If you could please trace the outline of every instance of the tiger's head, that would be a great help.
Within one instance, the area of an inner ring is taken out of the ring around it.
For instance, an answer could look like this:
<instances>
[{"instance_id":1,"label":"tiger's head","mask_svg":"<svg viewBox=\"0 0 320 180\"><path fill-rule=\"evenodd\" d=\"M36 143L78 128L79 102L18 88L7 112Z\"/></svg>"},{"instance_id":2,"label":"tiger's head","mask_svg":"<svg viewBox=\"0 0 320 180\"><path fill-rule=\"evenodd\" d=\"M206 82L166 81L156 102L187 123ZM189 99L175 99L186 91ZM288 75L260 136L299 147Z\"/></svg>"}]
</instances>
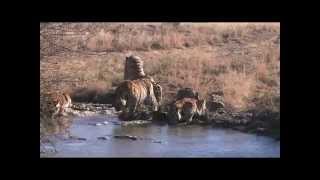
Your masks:
<instances>
[{"instance_id":1,"label":"tiger's head","mask_svg":"<svg viewBox=\"0 0 320 180\"><path fill-rule=\"evenodd\" d=\"M178 100L173 103L170 108L169 115L169 123L171 124L175 124L181 121L191 122L193 117L196 113L197 109L197 100L193 98L184 98L179 100Z\"/></svg>"},{"instance_id":2,"label":"tiger's head","mask_svg":"<svg viewBox=\"0 0 320 180\"><path fill-rule=\"evenodd\" d=\"M145 74L143 66L143 62L141 58L137 56L131 55L130 56L126 56L125 62L125 66L124 79L127 80L132 80L141 78L145 76Z\"/></svg>"}]
</instances>

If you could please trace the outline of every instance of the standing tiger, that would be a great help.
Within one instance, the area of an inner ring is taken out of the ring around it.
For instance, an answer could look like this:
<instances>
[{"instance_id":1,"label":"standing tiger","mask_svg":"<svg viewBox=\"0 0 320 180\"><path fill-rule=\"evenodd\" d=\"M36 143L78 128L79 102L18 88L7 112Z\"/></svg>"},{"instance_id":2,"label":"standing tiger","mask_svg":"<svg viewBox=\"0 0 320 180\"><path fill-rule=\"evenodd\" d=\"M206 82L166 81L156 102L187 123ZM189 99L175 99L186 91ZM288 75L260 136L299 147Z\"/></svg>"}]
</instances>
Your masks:
<instances>
[{"instance_id":1,"label":"standing tiger","mask_svg":"<svg viewBox=\"0 0 320 180\"><path fill-rule=\"evenodd\" d=\"M162 100L162 88L160 84L154 81L154 80L151 76L147 76L144 72L143 66L143 62L140 57L136 56L127 56L125 62L124 82L119 85L115 92L115 97L113 105L117 111L122 110L122 115L124 115L123 119L134 118L134 113L138 110L136 109L144 105L151 106L153 111L158 111Z\"/></svg>"},{"instance_id":2,"label":"standing tiger","mask_svg":"<svg viewBox=\"0 0 320 180\"><path fill-rule=\"evenodd\" d=\"M162 97L162 90L161 86L156 84L156 86L154 86L155 83L152 78L148 77L138 79L134 80L127 80L121 83L118 87L115 92L115 97L113 106L114 106L117 111L123 110L121 111L126 114L128 117L125 118L133 118L136 111L138 107L140 107L143 105L151 106L152 107L152 111L157 111L159 107L159 102L161 101Z\"/></svg>"},{"instance_id":3,"label":"standing tiger","mask_svg":"<svg viewBox=\"0 0 320 180\"><path fill-rule=\"evenodd\" d=\"M125 65L124 80L132 80L145 79L149 79L153 86L154 93L156 97L158 104L160 104L162 100L162 88L160 84L154 81L154 80L152 77L145 74L143 66L143 62L141 58L138 56L130 55L132 56L127 56L125 61Z\"/></svg>"}]
</instances>

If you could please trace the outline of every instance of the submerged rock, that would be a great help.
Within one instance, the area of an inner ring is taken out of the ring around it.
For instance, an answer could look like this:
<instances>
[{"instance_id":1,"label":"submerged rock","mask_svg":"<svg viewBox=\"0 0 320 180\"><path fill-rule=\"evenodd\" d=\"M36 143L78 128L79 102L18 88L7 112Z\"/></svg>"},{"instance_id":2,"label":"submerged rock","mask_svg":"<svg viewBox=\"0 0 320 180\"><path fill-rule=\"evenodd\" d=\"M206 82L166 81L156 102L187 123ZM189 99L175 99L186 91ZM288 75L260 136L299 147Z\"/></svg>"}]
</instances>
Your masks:
<instances>
[{"instance_id":1,"label":"submerged rock","mask_svg":"<svg viewBox=\"0 0 320 180\"><path fill-rule=\"evenodd\" d=\"M86 141L87 139L82 137L72 136L70 135L66 140L70 139L71 140L77 140Z\"/></svg>"},{"instance_id":2,"label":"submerged rock","mask_svg":"<svg viewBox=\"0 0 320 180\"><path fill-rule=\"evenodd\" d=\"M151 124L152 122L153 121L139 120L135 120L131 121L125 121L120 124L124 126L133 125L142 125Z\"/></svg>"},{"instance_id":3,"label":"submerged rock","mask_svg":"<svg viewBox=\"0 0 320 180\"><path fill-rule=\"evenodd\" d=\"M102 126L104 124L100 123L95 123L95 126Z\"/></svg>"},{"instance_id":4,"label":"submerged rock","mask_svg":"<svg viewBox=\"0 0 320 180\"><path fill-rule=\"evenodd\" d=\"M97 114L111 114L114 112L114 108L112 108L110 104L103 104L81 103L76 103L72 105L72 110L75 115L82 116L87 116Z\"/></svg>"},{"instance_id":5,"label":"submerged rock","mask_svg":"<svg viewBox=\"0 0 320 180\"><path fill-rule=\"evenodd\" d=\"M125 135L115 135L112 137L120 139L125 139L136 140L139 138L137 136Z\"/></svg>"},{"instance_id":6,"label":"submerged rock","mask_svg":"<svg viewBox=\"0 0 320 180\"><path fill-rule=\"evenodd\" d=\"M99 140L109 140L111 138L104 136L96 138Z\"/></svg>"},{"instance_id":7,"label":"submerged rock","mask_svg":"<svg viewBox=\"0 0 320 180\"><path fill-rule=\"evenodd\" d=\"M40 144L40 154L57 153L57 151L53 145L45 143L46 144Z\"/></svg>"},{"instance_id":8,"label":"submerged rock","mask_svg":"<svg viewBox=\"0 0 320 180\"><path fill-rule=\"evenodd\" d=\"M86 138L78 137L77 140L86 141L87 139Z\"/></svg>"},{"instance_id":9,"label":"submerged rock","mask_svg":"<svg viewBox=\"0 0 320 180\"><path fill-rule=\"evenodd\" d=\"M152 143L160 143L161 145L162 141L156 140L152 140Z\"/></svg>"}]
</instances>

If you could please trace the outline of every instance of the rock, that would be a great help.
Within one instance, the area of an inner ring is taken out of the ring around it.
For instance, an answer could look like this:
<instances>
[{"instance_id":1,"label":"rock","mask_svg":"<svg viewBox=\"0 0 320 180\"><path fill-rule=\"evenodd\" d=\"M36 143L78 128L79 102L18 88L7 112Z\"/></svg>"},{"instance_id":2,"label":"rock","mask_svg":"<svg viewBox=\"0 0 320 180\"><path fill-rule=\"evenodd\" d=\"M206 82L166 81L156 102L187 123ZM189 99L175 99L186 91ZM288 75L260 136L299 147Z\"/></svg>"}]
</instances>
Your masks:
<instances>
[{"instance_id":1,"label":"rock","mask_svg":"<svg viewBox=\"0 0 320 180\"><path fill-rule=\"evenodd\" d=\"M96 107L96 110L102 110L102 107Z\"/></svg>"},{"instance_id":2,"label":"rock","mask_svg":"<svg viewBox=\"0 0 320 180\"><path fill-rule=\"evenodd\" d=\"M99 137L96 139L101 140L109 140L111 138L107 137L103 136L104 137Z\"/></svg>"},{"instance_id":3,"label":"rock","mask_svg":"<svg viewBox=\"0 0 320 180\"><path fill-rule=\"evenodd\" d=\"M242 112L238 112L236 113L232 113L232 117L236 119L247 120L248 122L251 118L252 120L253 114L254 113Z\"/></svg>"},{"instance_id":4,"label":"rock","mask_svg":"<svg viewBox=\"0 0 320 180\"><path fill-rule=\"evenodd\" d=\"M122 123L120 122L112 122L113 125L122 125Z\"/></svg>"},{"instance_id":5,"label":"rock","mask_svg":"<svg viewBox=\"0 0 320 180\"><path fill-rule=\"evenodd\" d=\"M167 117L168 117L167 112L156 111L152 113L152 120L157 121L166 121Z\"/></svg>"},{"instance_id":6,"label":"rock","mask_svg":"<svg viewBox=\"0 0 320 180\"><path fill-rule=\"evenodd\" d=\"M185 88L178 90L176 97L177 101L178 100L185 98L192 98L199 99L199 95L198 92L197 92L191 88Z\"/></svg>"},{"instance_id":7,"label":"rock","mask_svg":"<svg viewBox=\"0 0 320 180\"><path fill-rule=\"evenodd\" d=\"M132 120L147 120L151 121L152 119L152 112L148 111L143 111L139 112L136 112L134 116L133 115Z\"/></svg>"},{"instance_id":8,"label":"rock","mask_svg":"<svg viewBox=\"0 0 320 180\"><path fill-rule=\"evenodd\" d=\"M257 130L259 132L263 132L267 129L266 128L258 127Z\"/></svg>"},{"instance_id":9,"label":"rock","mask_svg":"<svg viewBox=\"0 0 320 180\"><path fill-rule=\"evenodd\" d=\"M112 114L112 111L107 109L106 111L105 109L105 114L110 115Z\"/></svg>"},{"instance_id":10,"label":"rock","mask_svg":"<svg viewBox=\"0 0 320 180\"><path fill-rule=\"evenodd\" d=\"M45 144L41 144L40 147L40 152L41 154L46 153L56 153L57 151L54 146Z\"/></svg>"},{"instance_id":11,"label":"rock","mask_svg":"<svg viewBox=\"0 0 320 180\"><path fill-rule=\"evenodd\" d=\"M86 141L88 139L84 138L75 136L68 136L70 137L66 139L72 139L77 140Z\"/></svg>"},{"instance_id":12,"label":"rock","mask_svg":"<svg viewBox=\"0 0 320 180\"><path fill-rule=\"evenodd\" d=\"M120 139L125 139L135 140L139 139L135 136L127 135L115 135L112 137Z\"/></svg>"},{"instance_id":13,"label":"rock","mask_svg":"<svg viewBox=\"0 0 320 180\"><path fill-rule=\"evenodd\" d=\"M131 121L127 121L122 123L123 126L132 125L142 125L151 124L152 122L151 121L141 120L135 120Z\"/></svg>"},{"instance_id":14,"label":"rock","mask_svg":"<svg viewBox=\"0 0 320 180\"><path fill-rule=\"evenodd\" d=\"M212 94L208 102L207 101L207 106L208 110L212 112L217 111L217 110L225 107L224 100L222 96L216 94Z\"/></svg>"},{"instance_id":15,"label":"rock","mask_svg":"<svg viewBox=\"0 0 320 180\"><path fill-rule=\"evenodd\" d=\"M236 126L232 128L232 129L240 131L245 131L246 129L246 127L244 126Z\"/></svg>"},{"instance_id":16,"label":"rock","mask_svg":"<svg viewBox=\"0 0 320 180\"><path fill-rule=\"evenodd\" d=\"M80 137L78 138L77 139L77 140L86 141L88 139Z\"/></svg>"}]
</instances>

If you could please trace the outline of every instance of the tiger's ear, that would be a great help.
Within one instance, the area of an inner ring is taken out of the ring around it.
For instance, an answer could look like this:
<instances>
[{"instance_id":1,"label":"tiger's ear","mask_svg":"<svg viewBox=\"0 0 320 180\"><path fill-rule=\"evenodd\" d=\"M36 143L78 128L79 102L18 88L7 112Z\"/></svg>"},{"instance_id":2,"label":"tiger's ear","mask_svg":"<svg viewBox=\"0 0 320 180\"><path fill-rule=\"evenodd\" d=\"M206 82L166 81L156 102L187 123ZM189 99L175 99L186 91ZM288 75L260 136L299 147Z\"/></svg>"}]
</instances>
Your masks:
<instances>
[{"instance_id":1,"label":"tiger's ear","mask_svg":"<svg viewBox=\"0 0 320 180\"><path fill-rule=\"evenodd\" d=\"M132 52L131 54L130 52L126 54L126 59L128 59L132 57Z\"/></svg>"}]
</instances>

